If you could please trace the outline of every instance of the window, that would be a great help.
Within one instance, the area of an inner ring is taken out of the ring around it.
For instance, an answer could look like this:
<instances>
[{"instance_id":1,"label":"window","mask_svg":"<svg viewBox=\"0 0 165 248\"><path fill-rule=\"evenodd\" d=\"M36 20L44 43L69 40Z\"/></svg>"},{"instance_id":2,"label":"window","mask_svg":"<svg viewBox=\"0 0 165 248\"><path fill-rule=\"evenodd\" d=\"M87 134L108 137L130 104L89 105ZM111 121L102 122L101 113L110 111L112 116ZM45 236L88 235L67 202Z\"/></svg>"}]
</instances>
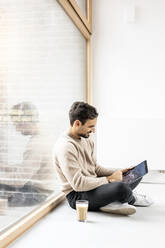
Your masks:
<instances>
[{"instance_id":1,"label":"window","mask_svg":"<svg viewBox=\"0 0 165 248\"><path fill-rule=\"evenodd\" d=\"M69 1L63 0L56 1L52 0L47 1L43 0L33 1L24 0L22 1L16 0L12 2L9 0L4 1L0 0L0 50L1 54L0 63L0 86L1 90L0 119L1 130L0 135L1 139L0 146L0 182L1 186L0 193L0 199L12 199L6 210L4 205L5 216L0 216L2 226L0 228L4 246L8 244L29 227L48 212L63 199L53 167L51 153L53 145L59 134L67 128L69 124L68 119L68 110L73 101L79 100L90 101L90 33L78 15L74 7ZM5 228L9 228L16 222L15 228L7 233ZM21 231L17 233L17 224L20 224L23 219ZM18 209L17 205L22 204Z\"/></svg>"}]
</instances>

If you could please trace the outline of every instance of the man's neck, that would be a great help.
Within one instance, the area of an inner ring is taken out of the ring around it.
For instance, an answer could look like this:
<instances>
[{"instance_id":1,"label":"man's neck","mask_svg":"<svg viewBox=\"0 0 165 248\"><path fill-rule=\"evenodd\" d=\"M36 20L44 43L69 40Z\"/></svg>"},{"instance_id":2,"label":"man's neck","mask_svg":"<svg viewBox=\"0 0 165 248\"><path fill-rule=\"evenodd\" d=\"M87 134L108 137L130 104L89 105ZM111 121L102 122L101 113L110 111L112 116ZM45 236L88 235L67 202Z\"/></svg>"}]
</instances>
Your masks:
<instances>
[{"instance_id":1,"label":"man's neck","mask_svg":"<svg viewBox=\"0 0 165 248\"><path fill-rule=\"evenodd\" d=\"M71 127L68 132L68 135L75 139L79 140L82 138L71 128L73 127Z\"/></svg>"}]
</instances>

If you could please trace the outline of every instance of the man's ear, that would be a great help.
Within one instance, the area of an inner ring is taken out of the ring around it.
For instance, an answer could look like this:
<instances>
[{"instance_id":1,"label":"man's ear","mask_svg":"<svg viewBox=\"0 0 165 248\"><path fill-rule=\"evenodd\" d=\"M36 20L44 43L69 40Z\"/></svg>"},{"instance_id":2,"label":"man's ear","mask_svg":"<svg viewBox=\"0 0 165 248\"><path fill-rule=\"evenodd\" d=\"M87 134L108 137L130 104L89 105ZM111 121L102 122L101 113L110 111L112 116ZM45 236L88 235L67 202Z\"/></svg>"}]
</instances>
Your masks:
<instances>
[{"instance_id":1,"label":"man's ear","mask_svg":"<svg viewBox=\"0 0 165 248\"><path fill-rule=\"evenodd\" d=\"M74 124L76 127L80 127L82 125L80 121L79 120L75 120Z\"/></svg>"}]
</instances>

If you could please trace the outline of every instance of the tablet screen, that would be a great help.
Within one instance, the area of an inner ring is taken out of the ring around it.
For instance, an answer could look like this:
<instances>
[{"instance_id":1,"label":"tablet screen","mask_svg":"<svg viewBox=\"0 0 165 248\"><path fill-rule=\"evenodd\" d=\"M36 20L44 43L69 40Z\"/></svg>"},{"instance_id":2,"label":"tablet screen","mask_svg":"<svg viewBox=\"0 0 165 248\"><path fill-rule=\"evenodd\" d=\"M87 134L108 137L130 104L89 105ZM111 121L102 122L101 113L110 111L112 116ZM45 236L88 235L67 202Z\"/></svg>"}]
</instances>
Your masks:
<instances>
[{"instance_id":1,"label":"tablet screen","mask_svg":"<svg viewBox=\"0 0 165 248\"><path fill-rule=\"evenodd\" d=\"M134 182L138 179L142 177L146 174L148 173L147 161L146 160L136 166L132 169L125 173L123 173L123 182L130 184Z\"/></svg>"}]
</instances>

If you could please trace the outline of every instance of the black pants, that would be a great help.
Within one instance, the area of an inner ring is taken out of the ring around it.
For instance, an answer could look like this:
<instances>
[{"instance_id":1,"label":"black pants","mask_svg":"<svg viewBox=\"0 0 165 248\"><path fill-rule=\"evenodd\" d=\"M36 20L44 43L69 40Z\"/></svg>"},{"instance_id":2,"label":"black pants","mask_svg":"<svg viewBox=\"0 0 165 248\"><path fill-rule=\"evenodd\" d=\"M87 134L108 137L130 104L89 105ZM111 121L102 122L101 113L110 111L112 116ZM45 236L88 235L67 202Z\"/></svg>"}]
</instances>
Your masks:
<instances>
[{"instance_id":1,"label":"black pants","mask_svg":"<svg viewBox=\"0 0 165 248\"><path fill-rule=\"evenodd\" d=\"M76 209L76 200L88 200L89 202L89 211L97 211L99 208L116 201L123 203L129 202L127 203L132 204L134 204L135 200L132 191L140 182L142 178L138 180L135 183L128 185L126 183L120 182L114 182L107 184L105 184L94 189L89 191L79 192L73 191L69 193L66 197L70 206L74 209Z\"/></svg>"}]
</instances>

